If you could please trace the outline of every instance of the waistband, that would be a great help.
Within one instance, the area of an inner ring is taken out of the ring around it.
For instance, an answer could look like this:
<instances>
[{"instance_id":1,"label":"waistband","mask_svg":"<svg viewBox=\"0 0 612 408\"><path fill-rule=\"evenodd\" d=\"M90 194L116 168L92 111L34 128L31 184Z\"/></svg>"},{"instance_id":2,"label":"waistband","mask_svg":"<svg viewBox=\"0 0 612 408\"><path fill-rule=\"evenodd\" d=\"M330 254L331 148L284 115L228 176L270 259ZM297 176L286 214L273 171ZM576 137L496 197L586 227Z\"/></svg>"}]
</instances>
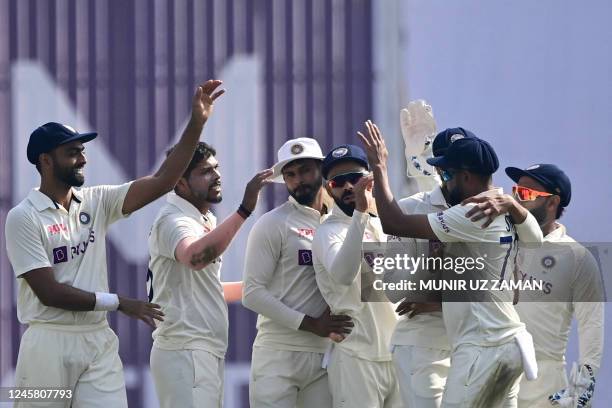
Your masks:
<instances>
[{"instance_id":1,"label":"waistband","mask_svg":"<svg viewBox=\"0 0 612 408\"><path fill-rule=\"evenodd\" d=\"M88 325L79 325L57 324L52 323L40 322L31 323L27 326L30 328L39 328L48 330L52 330L68 332L88 332L100 330L104 329L109 328L109 323L105 320L99 323Z\"/></svg>"}]
</instances>

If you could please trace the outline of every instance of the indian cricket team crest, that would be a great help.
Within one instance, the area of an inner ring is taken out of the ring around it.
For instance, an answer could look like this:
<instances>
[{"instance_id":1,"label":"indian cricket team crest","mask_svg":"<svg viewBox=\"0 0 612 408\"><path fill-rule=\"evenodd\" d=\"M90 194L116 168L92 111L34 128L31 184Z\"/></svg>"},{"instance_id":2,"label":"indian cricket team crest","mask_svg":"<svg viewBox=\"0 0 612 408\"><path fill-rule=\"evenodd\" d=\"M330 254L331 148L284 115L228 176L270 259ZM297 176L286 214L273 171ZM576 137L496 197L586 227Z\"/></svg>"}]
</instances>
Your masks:
<instances>
[{"instance_id":1,"label":"indian cricket team crest","mask_svg":"<svg viewBox=\"0 0 612 408\"><path fill-rule=\"evenodd\" d=\"M295 155L297 155L303 152L304 150L304 148L302 144L297 143L297 144L292 145L291 149L291 153Z\"/></svg>"},{"instance_id":2,"label":"indian cricket team crest","mask_svg":"<svg viewBox=\"0 0 612 408\"><path fill-rule=\"evenodd\" d=\"M80 212L79 215L79 220L81 224L85 225L89 224L91 220L91 216L86 212Z\"/></svg>"},{"instance_id":3,"label":"indian cricket team crest","mask_svg":"<svg viewBox=\"0 0 612 408\"><path fill-rule=\"evenodd\" d=\"M332 156L336 158L342 157L346 155L348 153L348 149L345 147L339 147L332 152Z\"/></svg>"},{"instance_id":4,"label":"indian cricket team crest","mask_svg":"<svg viewBox=\"0 0 612 408\"><path fill-rule=\"evenodd\" d=\"M556 262L554 257L550 256L546 256L542 258L541 263L544 268L549 269L550 269L554 266Z\"/></svg>"},{"instance_id":5,"label":"indian cricket team crest","mask_svg":"<svg viewBox=\"0 0 612 408\"><path fill-rule=\"evenodd\" d=\"M534 164L536 165L533 165L527 168L526 170L534 170L540 167L540 165L538 164Z\"/></svg>"}]
</instances>

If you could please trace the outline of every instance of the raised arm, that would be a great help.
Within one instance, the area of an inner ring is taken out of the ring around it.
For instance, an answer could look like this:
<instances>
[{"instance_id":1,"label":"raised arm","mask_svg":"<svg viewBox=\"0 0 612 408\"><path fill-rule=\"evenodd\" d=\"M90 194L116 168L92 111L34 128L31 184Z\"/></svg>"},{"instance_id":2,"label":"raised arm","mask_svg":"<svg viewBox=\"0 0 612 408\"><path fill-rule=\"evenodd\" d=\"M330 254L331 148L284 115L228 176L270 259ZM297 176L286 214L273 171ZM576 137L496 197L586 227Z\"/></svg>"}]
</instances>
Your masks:
<instances>
[{"instance_id":1,"label":"raised arm","mask_svg":"<svg viewBox=\"0 0 612 408\"><path fill-rule=\"evenodd\" d=\"M200 270L217 258L225 251L244 222L247 214L235 212L209 233L200 238L192 237L187 237L180 241L175 250L175 257L179 262L188 267L195 270ZM269 183L268 179L272 174L272 170L268 169L258 173L250 180L245 189L243 200L241 206L250 213L254 211L258 200L260 190L264 185Z\"/></svg>"},{"instance_id":2,"label":"raised arm","mask_svg":"<svg viewBox=\"0 0 612 408\"><path fill-rule=\"evenodd\" d=\"M190 120L179 142L155 174L139 178L132 183L125 198L122 209L122 214L129 214L139 209L172 190L186 169L192 157L204 125L212 113L214 101L226 91L222 90L216 91L222 82L218 80L209 80L202 85L198 87L192 101L192 112Z\"/></svg>"},{"instance_id":3,"label":"raised arm","mask_svg":"<svg viewBox=\"0 0 612 408\"><path fill-rule=\"evenodd\" d=\"M376 205L383 229L386 234L403 237L407 237L427 239L437 239L429 223L426 215L408 215L403 213L400 207L394 198L389 185L387 170L387 164L388 152L384 140L378 127L369 120L365 124L367 131L367 135L358 132L359 137L363 143L373 175L361 179L365 182L367 182L373 179L375 186L373 191Z\"/></svg>"}]
</instances>

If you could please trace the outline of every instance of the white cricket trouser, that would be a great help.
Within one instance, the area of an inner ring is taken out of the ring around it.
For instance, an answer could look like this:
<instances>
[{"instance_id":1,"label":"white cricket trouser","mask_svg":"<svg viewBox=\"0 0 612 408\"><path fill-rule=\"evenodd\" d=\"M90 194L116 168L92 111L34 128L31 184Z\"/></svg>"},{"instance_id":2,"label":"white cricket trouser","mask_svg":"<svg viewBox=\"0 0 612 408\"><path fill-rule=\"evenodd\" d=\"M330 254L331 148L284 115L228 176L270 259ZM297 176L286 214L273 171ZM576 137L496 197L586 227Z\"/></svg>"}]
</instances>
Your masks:
<instances>
[{"instance_id":1,"label":"white cricket trouser","mask_svg":"<svg viewBox=\"0 0 612 408\"><path fill-rule=\"evenodd\" d=\"M293 408L297 407L304 408L330 408L332 404L326 370L322 368L323 353L279 350L258 346L253 346L249 392L250 404L251 408Z\"/></svg>"},{"instance_id":2,"label":"white cricket trouser","mask_svg":"<svg viewBox=\"0 0 612 408\"><path fill-rule=\"evenodd\" d=\"M442 397L450 365L450 354L449 350L443 350L411 345L393 345L393 359L403 403L406 408L437 408L441 406Z\"/></svg>"},{"instance_id":3,"label":"white cricket trouser","mask_svg":"<svg viewBox=\"0 0 612 408\"><path fill-rule=\"evenodd\" d=\"M520 380L523 368L521 353L515 340L499 346L484 347L469 345L461 345L451 353L451 364L442 401L442 408L516 408Z\"/></svg>"},{"instance_id":4,"label":"white cricket trouser","mask_svg":"<svg viewBox=\"0 0 612 408\"><path fill-rule=\"evenodd\" d=\"M520 388L518 396L518 408L530 408L551 407L548 396L565 388L568 386L568 381L564 361L544 360L537 360L538 368L538 376L537 380L529 381L523 378L520 383Z\"/></svg>"},{"instance_id":5,"label":"white cricket trouser","mask_svg":"<svg viewBox=\"0 0 612 408\"><path fill-rule=\"evenodd\" d=\"M127 398L122 365L118 352L118 338L108 326L107 321L98 325L76 326L49 324L33 324L25 331L21 340L15 376L15 387L48 387L70 389L74 391L72 400L56 400L52 402L16 402L14 407L23 408L30 407L37 408L41 407L104 408L115 407L120 408L127 407Z\"/></svg>"},{"instance_id":6,"label":"white cricket trouser","mask_svg":"<svg viewBox=\"0 0 612 408\"><path fill-rule=\"evenodd\" d=\"M394 366L392 361L385 361L379 362L366 360L351 356L337 347L333 349L328 368L329 384L333 399L333 408L398 408L402 407L402 401L398 385Z\"/></svg>"}]
</instances>

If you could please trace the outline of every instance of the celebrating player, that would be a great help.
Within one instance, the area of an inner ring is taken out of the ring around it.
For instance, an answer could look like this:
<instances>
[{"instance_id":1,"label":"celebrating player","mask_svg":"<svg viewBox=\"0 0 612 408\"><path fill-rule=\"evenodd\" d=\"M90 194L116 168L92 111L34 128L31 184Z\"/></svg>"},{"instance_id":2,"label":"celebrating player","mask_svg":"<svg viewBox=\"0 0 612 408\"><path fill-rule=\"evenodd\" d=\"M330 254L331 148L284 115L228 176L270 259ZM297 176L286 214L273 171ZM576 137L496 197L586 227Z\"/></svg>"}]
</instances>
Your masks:
<instances>
[{"instance_id":1,"label":"celebrating player","mask_svg":"<svg viewBox=\"0 0 612 408\"><path fill-rule=\"evenodd\" d=\"M313 267L311 250L313 235L328 207L324 202L325 195L322 187L321 162L323 155L316 140L309 138L297 138L286 142L278 151L278 162L274 165L273 181L284 182L290 195L288 201L262 216L253 227L248 238L244 275L243 305L259 314L257 324L258 331L253 347L249 392L251 408L288 408L301 407L321 408L332 407L326 370L322 368L323 356L329 345L328 335L338 342L349 333L353 324L347 316L331 314L317 286Z\"/></svg>"},{"instance_id":2,"label":"celebrating player","mask_svg":"<svg viewBox=\"0 0 612 408\"><path fill-rule=\"evenodd\" d=\"M391 302L366 298L363 302L361 297L369 292L373 281L371 260L361 254L366 241L367 250L378 254L387 239L373 208L374 201L370 190L364 189L358 192L354 190L355 183L368 174L369 165L365 153L359 146L343 145L332 150L323 161L323 175L327 180L326 189L336 202L330 215L317 229L313 244L313 261L318 285L332 312L346 314L352 318L355 325L351 334L343 342L334 345L328 367L330 388L332 393L334 407L401 407L402 403L389 346L390 337L396 324L396 319Z\"/></svg>"},{"instance_id":3,"label":"celebrating player","mask_svg":"<svg viewBox=\"0 0 612 408\"><path fill-rule=\"evenodd\" d=\"M566 228L557 221L571 200L571 183L566 174L554 164L536 164L524 170L514 167L505 168L507 175L518 184L514 188L515 198L534 215L543 233L545 245L541 248L524 248L519 254L519 270L522 279L546 282L545 287L540 296L542 301L519 301L516 307L520 317L533 337L540 375L536 381L521 381L517 406L526 408L549 407L551 393L552 400L561 405L569 403L573 407L589 407L593 393L596 375L601 363L604 340L603 326L604 318L604 304L597 301L601 296L601 281L597 264L591 253L567 235ZM513 197L505 195L500 196L466 200L477 204L465 215L476 219L486 217L490 218L512 205ZM580 350L579 361L568 383L565 369L565 356L571 324L573 317L577 319Z\"/></svg>"},{"instance_id":4,"label":"celebrating player","mask_svg":"<svg viewBox=\"0 0 612 408\"><path fill-rule=\"evenodd\" d=\"M444 211L427 215L405 215L394 199L389 187L386 168L388 153L380 131L376 125L368 120L366 135L358 133L365 147L375 175L363 179L360 183L376 182L375 197L384 231L397 236L439 240L445 243L452 243L463 252L461 256L484 259L484 271L489 280L507 279L511 272L505 273L506 259L513 250L514 225L503 217L498 217L484 229L480 224L471 222L464 214L474 205L456 206L464 199L472 196L496 194L499 190L492 187L492 175L498 168L497 156L491 146L486 142L477 138L464 138L453 142L442 157L428 159L428 163L441 169L448 189L448 203L454 206ZM452 349L451 364L441 405L447 407L473 406L484 407L511 406L516 404L519 380L523 369L530 379L535 378L537 371L531 340L512 305L512 299L502 293L489 293L490 299L486 302L442 303L443 317ZM524 208L516 206L509 213L517 223L520 235L522 229L528 229L542 240L542 235L533 216ZM489 243L487 257L477 252L481 247L468 242Z\"/></svg>"},{"instance_id":5,"label":"celebrating player","mask_svg":"<svg viewBox=\"0 0 612 408\"><path fill-rule=\"evenodd\" d=\"M220 282L221 255L257 204L259 192L273 170L266 170L259 173L247 184L242 202L237 211L216 227L216 217L210 211L211 205L222 201L220 168L215 156L217 151L205 143L200 142L189 165L172 193L167 196L168 203L162 208L152 228L149 243L151 259L149 265L150 276L149 299L160 306L166 317L153 333L154 342L151 352L151 369L161 408L186 407L222 407L224 362L228 338L228 314L226 301L235 301L241 298L241 282L230 282L224 283Z\"/></svg>"},{"instance_id":6,"label":"celebrating player","mask_svg":"<svg viewBox=\"0 0 612 408\"><path fill-rule=\"evenodd\" d=\"M30 136L27 151L27 159L35 165L41 176L40 187L31 191L25 199L9 212L6 224L7 250L18 284L17 314L21 323L29 325L21 340L15 376L16 387L55 387L73 390L73 399L53 406L96 407L128 407L122 366L118 353L118 339L108 325L105 312L117 310L154 326L153 320L163 320L163 314L157 305L108 293L105 236L109 225L146 205L172 189L184 172L192 156L203 128L213 109L213 103L225 90L216 91L222 81L210 80L198 88L193 98L191 118L178 144L156 173L119 186L99 186L74 189L84 184L84 167L86 163L83 144L95 138L97 133L78 133L68 126L51 122L37 128Z\"/></svg>"}]
</instances>

